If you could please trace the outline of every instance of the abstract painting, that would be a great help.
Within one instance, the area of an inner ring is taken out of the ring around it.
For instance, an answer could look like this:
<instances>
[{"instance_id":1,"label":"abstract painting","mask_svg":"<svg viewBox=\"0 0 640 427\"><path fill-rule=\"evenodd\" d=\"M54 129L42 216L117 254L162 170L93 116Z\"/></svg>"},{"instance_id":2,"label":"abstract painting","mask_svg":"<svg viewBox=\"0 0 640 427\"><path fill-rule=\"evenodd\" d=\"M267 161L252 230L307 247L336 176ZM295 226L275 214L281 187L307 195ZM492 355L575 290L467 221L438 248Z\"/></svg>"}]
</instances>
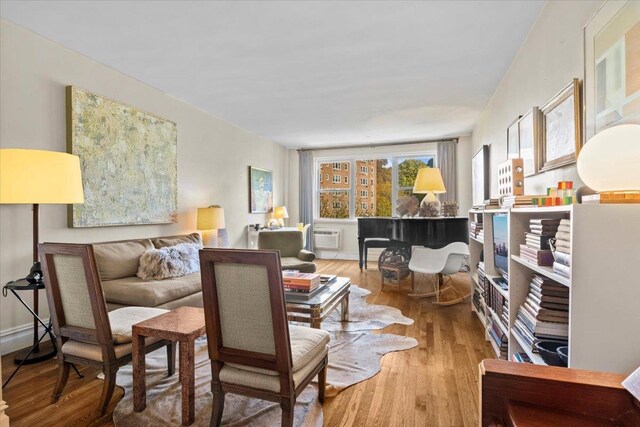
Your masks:
<instances>
[{"instance_id":1,"label":"abstract painting","mask_svg":"<svg viewBox=\"0 0 640 427\"><path fill-rule=\"evenodd\" d=\"M613 125L628 123L640 123L640 2L630 1L626 2L607 2L603 6L585 27L584 33L585 49L585 91L586 137L590 138L601 130Z\"/></svg>"},{"instance_id":2,"label":"abstract painting","mask_svg":"<svg viewBox=\"0 0 640 427\"><path fill-rule=\"evenodd\" d=\"M173 223L177 222L177 128L175 123L141 111L137 109L75 87L67 86L67 133L69 152L80 157L85 203L70 206L69 223L70 227L89 227Z\"/></svg>"},{"instance_id":3,"label":"abstract painting","mask_svg":"<svg viewBox=\"0 0 640 427\"><path fill-rule=\"evenodd\" d=\"M268 213L273 211L273 171L249 166L250 192L250 213Z\"/></svg>"},{"instance_id":4,"label":"abstract painting","mask_svg":"<svg viewBox=\"0 0 640 427\"><path fill-rule=\"evenodd\" d=\"M534 107L519 120L519 132L520 156L523 160L524 177L535 175L538 171L539 130L539 108Z\"/></svg>"},{"instance_id":5,"label":"abstract painting","mask_svg":"<svg viewBox=\"0 0 640 427\"><path fill-rule=\"evenodd\" d=\"M521 116L517 116L519 117L508 127L507 132L507 159L519 158L520 153L519 134L519 120Z\"/></svg>"}]
</instances>

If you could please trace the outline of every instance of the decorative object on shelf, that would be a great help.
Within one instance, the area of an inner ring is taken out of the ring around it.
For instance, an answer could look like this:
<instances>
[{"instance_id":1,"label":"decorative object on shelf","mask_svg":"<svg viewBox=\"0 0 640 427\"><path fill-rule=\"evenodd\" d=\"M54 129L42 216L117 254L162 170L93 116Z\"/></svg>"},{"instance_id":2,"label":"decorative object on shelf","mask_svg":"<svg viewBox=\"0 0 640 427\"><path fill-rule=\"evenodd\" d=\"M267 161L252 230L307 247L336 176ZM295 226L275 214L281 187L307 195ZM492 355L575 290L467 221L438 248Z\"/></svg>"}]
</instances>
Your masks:
<instances>
[{"instance_id":1,"label":"decorative object on shelf","mask_svg":"<svg viewBox=\"0 0 640 427\"><path fill-rule=\"evenodd\" d=\"M546 364L551 366L566 367L566 363L562 360L558 354L558 348L567 346L564 343L560 342L544 340L541 340L535 343L535 347L543 360Z\"/></svg>"},{"instance_id":2,"label":"decorative object on shelf","mask_svg":"<svg viewBox=\"0 0 640 427\"><path fill-rule=\"evenodd\" d=\"M507 159L514 159L520 157L519 128L519 121L522 116L518 116L518 117L514 122L510 124L507 130Z\"/></svg>"},{"instance_id":3,"label":"decorative object on shelf","mask_svg":"<svg viewBox=\"0 0 640 427\"><path fill-rule=\"evenodd\" d=\"M442 215L446 217L454 217L458 215L459 206L457 202L455 201L451 201L453 202L444 202L442 205Z\"/></svg>"},{"instance_id":4,"label":"decorative object on shelf","mask_svg":"<svg viewBox=\"0 0 640 427\"><path fill-rule=\"evenodd\" d=\"M249 166L250 196L250 213L270 213L273 209L273 172L270 170Z\"/></svg>"},{"instance_id":5,"label":"decorative object on shelf","mask_svg":"<svg viewBox=\"0 0 640 427\"><path fill-rule=\"evenodd\" d=\"M522 117L518 123L519 129L520 156L523 160L524 177L535 175L539 169L539 156L541 132L540 131L540 112L538 107L534 107Z\"/></svg>"},{"instance_id":6,"label":"decorative object on shelf","mask_svg":"<svg viewBox=\"0 0 640 427\"><path fill-rule=\"evenodd\" d=\"M220 239L220 231L225 228L225 222L224 209L217 205L212 205L205 208L198 208L197 213L197 229L203 232L203 242L205 247L226 247L221 245L225 239Z\"/></svg>"},{"instance_id":7,"label":"decorative object on shelf","mask_svg":"<svg viewBox=\"0 0 640 427\"><path fill-rule=\"evenodd\" d=\"M575 193L573 189L573 181L559 181L557 187L547 187L547 194L544 196L533 197L531 200L531 204L537 206L557 206L570 205L576 202Z\"/></svg>"},{"instance_id":8,"label":"decorative object on shelf","mask_svg":"<svg viewBox=\"0 0 640 427\"><path fill-rule=\"evenodd\" d=\"M582 145L581 98L580 83L579 79L575 78L571 82L541 108L542 143L540 150L540 170L545 171L564 166L575 162Z\"/></svg>"},{"instance_id":9,"label":"decorative object on shelf","mask_svg":"<svg viewBox=\"0 0 640 427\"><path fill-rule=\"evenodd\" d=\"M500 164L498 168L498 187L500 196L523 195L524 193L524 178L523 159L518 158L516 159L510 159Z\"/></svg>"},{"instance_id":10,"label":"decorative object on shelf","mask_svg":"<svg viewBox=\"0 0 640 427\"><path fill-rule=\"evenodd\" d=\"M398 199L396 203L397 206L396 211L401 218L406 216L413 217L417 214L419 210L419 206L420 202L418 201L417 197L413 196L405 196Z\"/></svg>"},{"instance_id":11,"label":"decorative object on shelf","mask_svg":"<svg viewBox=\"0 0 640 427\"><path fill-rule=\"evenodd\" d=\"M84 205L76 204L69 208L69 227L87 227L177 223L177 128L175 123L141 111L137 109L68 85L67 90L67 144L69 152L80 157L86 199Z\"/></svg>"},{"instance_id":12,"label":"decorative object on shelf","mask_svg":"<svg viewBox=\"0 0 640 427\"><path fill-rule=\"evenodd\" d=\"M58 204L83 203L84 199L80 161L78 156L65 153L48 151L17 149L0 149L0 204L33 204L33 238L32 257L33 265L29 274L32 284L35 279L37 285L42 283L42 277L37 248L39 240L39 204ZM39 323L37 319L39 309L38 288L33 288L34 329L33 348L26 363L33 363L47 359L56 352L44 354L40 352L38 336ZM19 354L17 358L26 357L26 354Z\"/></svg>"},{"instance_id":13,"label":"decorative object on shelf","mask_svg":"<svg viewBox=\"0 0 640 427\"><path fill-rule=\"evenodd\" d=\"M441 194L446 193L446 191L442 177L439 168L428 167L419 169L414 183L413 194L426 194L420 205L420 212L421 216L439 216L441 204L436 194Z\"/></svg>"},{"instance_id":14,"label":"decorative object on shelf","mask_svg":"<svg viewBox=\"0 0 640 427\"><path fill-rule=\"evenodd\" d=\"M276 219L279 227L283 227L284 225L284 219L288 219L289 217L286 206L279 206L274 208L273 213L273 218Z\"/></svg>"},{"instance_id":15,"label":"decorative object on shelf","mask_svg":"<svg viewBox=\"0 0 640 427\"><path fill-rule=\"evenodd\" d=\"M638 159L640 159L640 124L626 124L608 128L602 131L589 140L585 145L578 160L577 169L580 176L586 185L600 193L594 196L583 197L584 202L597 199L599 203L640 203L640 173L638 169Z\"/></svg>"},{"instance_id":16,"label":"decorative object on shelf","mask_svg":"<svg viewBox=\"0 0 640 427\"><path fill-rule=\"evenodd\" d=\"M474 207L483 207L484 201L490 197L489 158L489 145L483 145L474 155L472 159L472 203Z\"/></svg>"},{"instance_id":17,"label":"decorative object on shelf","mask_svg":"<svg viewBox=\"0 0 640 427\"><path fill-rule=\"evenodd\" d=\"M585 117L585 135L587 141L602 130L610 126L628 123L640 123L640 74L636 66L640 60L640 4L636 1L610 1L605 3L584 27Z\"/></svg>"}]
</instances>

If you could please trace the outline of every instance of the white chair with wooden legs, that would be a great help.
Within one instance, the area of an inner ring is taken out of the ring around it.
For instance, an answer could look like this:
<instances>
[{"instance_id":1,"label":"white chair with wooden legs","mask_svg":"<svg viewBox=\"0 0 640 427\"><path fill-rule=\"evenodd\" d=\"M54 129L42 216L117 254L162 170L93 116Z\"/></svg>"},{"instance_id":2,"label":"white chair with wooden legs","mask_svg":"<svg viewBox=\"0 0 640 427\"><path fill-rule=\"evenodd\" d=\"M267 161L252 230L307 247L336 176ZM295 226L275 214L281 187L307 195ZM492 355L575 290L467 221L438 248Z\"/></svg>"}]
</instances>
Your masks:
<instances>
[{"instance_id":1,"label":"white chair with wooden legs","mask_svg":"<svg viewBox=\"0 0 640 427\"><path fill-rule=\"evenodd\" d=\"M440 249L434 249L423 247L415 247L409 265L411 272L411 280L413 294L408 295L416 298L429 297L436 297L434 304L441 305L453 305L464 301L468 295L464 295L452 284L453 280L452 275L461 271L464 266L468 266L469 249L467 244L463 242L454 242ZM433 275L437 275L437 279L434 283L434 289L432 292L422 293L415 289L415 273L420 273ZM456 296L454 299L441 301L442 294L448 291L453 292ZM446 282L444 276L448 276Z\"/></svg>"}]
</instances>

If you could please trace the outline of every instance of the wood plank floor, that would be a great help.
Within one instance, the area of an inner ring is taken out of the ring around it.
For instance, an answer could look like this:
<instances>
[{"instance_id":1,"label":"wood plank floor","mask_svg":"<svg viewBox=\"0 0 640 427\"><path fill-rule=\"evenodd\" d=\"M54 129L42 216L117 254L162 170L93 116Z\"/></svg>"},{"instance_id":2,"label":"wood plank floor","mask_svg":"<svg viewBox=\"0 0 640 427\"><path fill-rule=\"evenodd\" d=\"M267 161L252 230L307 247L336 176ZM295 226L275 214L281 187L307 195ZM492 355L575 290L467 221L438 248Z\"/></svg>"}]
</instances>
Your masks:
<instances>
[{"instance_id":1,"label":"wood plank floor","mask_svg":"<svg viewBox=\"0 0 640 427\"><path fill-rule=\"evenodd\" d=\"M382 360L382 369L379 374L342 392L324 403L324 426L476 426L478 422L478 364L482 359L494 357L490 344L485 341L481 326L470 309L468 299L462 304L445 307L434 306L428 300L416 301L409 297L409 279L399 290L387 285L381 293L379 273L370 262L370 269L361 272L355 261L319 260L319 271L349 277L352 283L373 291L367 302L395 307L416 321L411 326L393 325L379 332L410 336L418 340L419 346L412 350L387 354ZM107 414L99 420L95 418L102 382L95 378L98 372L93 369L81 368L85 378L80 379L72 372L63 396L57 404L50 404L50 395L55 381L57 364L53 360L24 367L3 392L12 426L61 426L112 425L111 413L124 392L117 386ZM470 288L468 276L459 273L456 277L456 287L466 295ZM2 358L3 377L7 378L14 368L11 354Z\"/></svg>"}]
</instances>

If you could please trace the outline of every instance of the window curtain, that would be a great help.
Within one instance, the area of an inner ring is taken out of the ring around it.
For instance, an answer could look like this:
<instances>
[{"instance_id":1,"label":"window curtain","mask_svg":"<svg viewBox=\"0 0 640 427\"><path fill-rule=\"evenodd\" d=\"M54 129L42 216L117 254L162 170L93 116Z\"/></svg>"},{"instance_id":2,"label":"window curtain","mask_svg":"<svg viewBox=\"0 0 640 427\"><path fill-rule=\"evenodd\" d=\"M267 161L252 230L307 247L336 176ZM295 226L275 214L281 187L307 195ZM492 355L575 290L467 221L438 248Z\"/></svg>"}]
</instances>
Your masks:
<instances>
[{"instance_id":1,"label":"window curtain","mask_svg":"<svg viewBox=\"0 0 640 427\"><path fill-rule=\"evenodd\" d=\"M457 141L440 142L437 145L437 161L444 183L446 189L446 193L439 195L442 202L451 202L456 201L456 151Z\"/></svg>"},{"instance_id":2,"label":"window curtain","mask_svg":"<svg viewBox=\"0 0 640 427\"><path fill-rule=\"evenodd\" d=\"M310 251L314 251L313 232L313 184L314 174L313 153L310 151L299 151L299 210L300 222L305 224L310 224L306 241L306 249Z\"/></svg>"}]
</instances>

